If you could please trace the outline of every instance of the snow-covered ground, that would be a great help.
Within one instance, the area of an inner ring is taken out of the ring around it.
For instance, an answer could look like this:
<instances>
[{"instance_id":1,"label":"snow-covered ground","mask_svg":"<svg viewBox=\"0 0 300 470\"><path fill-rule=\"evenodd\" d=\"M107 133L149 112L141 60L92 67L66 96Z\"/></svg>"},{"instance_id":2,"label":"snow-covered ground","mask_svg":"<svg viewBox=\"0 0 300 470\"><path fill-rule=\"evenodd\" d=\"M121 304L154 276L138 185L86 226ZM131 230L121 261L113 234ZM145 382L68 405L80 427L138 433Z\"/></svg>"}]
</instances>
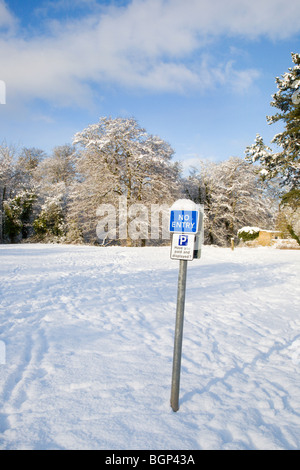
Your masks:
<instances>
[{"instance_id":1,"label":"snow-covered ground","mask_svg":"<svg viewBox=\"0 0 300 470\"><path fill-rule=\"evenodd\" d=\"M199 449L300 449L300 251L278 250L270 248L239 248L234 250L210 247L204 247L201 259L189 262L188 270L179 411L175 414L169 405L170 394L178 269L179 262L169 259L169 247L151 248L101 248L84 246L38 245L0 245L0 296L1 303L0 360L0 449L110 449L190 450Z\"/></svg>"}]
</instances>

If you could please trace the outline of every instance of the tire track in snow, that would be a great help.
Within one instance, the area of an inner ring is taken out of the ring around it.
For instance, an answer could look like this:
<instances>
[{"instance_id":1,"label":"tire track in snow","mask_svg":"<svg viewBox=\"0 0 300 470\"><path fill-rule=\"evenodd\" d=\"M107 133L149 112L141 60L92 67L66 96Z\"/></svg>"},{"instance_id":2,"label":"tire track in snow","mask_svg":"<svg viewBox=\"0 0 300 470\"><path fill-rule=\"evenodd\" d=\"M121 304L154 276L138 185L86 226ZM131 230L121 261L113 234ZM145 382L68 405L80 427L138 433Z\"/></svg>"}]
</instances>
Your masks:
<instances>
[{"instance_id":1,"label":"tire track in snow","mask_svg":"<svg viewBox=\"0 0 300 470\"><path fill-rule=\"evenodd\" d=\"M24 348L18 363L9 375L3 387L1 397L1 401L5 404L3 408L4 413L0 417L0 430L6 427L7 429L10 415L20 412L24 402L31 398L29 391L32 383L47 374L47 371L40 365L48 349L48 344L45 335L44 330L41 328L32 334L28 334L24 339Z\"/></svg>"}]
</instances>

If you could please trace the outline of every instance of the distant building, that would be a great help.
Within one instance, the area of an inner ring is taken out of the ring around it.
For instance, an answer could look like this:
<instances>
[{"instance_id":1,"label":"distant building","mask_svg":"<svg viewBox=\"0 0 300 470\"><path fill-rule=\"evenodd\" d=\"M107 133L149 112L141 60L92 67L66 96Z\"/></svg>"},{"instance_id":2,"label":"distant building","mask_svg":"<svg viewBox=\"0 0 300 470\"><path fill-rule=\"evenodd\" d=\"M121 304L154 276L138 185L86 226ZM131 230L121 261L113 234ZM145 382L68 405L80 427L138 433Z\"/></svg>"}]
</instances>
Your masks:
<instances>
[{"instance_id":1,"label":"distant building","mask_svg":"<svg viewBox=\"0 0 300 470\"><path fill-rule=\"evenodd\" d=\"M275 240L282 239L282 235L280 231L268 230L260 230L259 233L257 240L257 243L262 246L271 246L273 243L274 245Z\"/></svg>"},{"instance_id":2,"label":"distant building","mask_svg":"<svg viewBox=\"0 0 300 470\"><path fill-rule=\"evenodd\" d=\"M272 246L279 249L300 249L300 247L295 239L289 238L285 239L283 234L281 231L260 229L259 227L245 226L238 230L237 235L242 240L242 245L251 247L264 246Z\"/></svg>"}]
</instances>

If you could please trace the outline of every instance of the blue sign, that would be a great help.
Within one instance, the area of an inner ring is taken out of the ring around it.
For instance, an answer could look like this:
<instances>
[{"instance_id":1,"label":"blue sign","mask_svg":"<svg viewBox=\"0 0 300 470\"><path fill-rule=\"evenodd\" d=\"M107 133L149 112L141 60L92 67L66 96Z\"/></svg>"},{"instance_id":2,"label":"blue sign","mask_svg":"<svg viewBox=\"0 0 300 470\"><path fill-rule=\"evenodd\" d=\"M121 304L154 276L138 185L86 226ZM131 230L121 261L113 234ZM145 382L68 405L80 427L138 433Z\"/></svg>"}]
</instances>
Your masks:
<instances>
[{"instance_id":1,"label":"blue sign","mask_svg":"<svg viewBox=\"0 0 300 470\"><path fill-rule=\"evenodd\" d=\"M169 227L170 232L185 233L198 233L199 213L200 212L191 210L171 210L170 215L170 229Z\"/></svg>"}]
</instances>

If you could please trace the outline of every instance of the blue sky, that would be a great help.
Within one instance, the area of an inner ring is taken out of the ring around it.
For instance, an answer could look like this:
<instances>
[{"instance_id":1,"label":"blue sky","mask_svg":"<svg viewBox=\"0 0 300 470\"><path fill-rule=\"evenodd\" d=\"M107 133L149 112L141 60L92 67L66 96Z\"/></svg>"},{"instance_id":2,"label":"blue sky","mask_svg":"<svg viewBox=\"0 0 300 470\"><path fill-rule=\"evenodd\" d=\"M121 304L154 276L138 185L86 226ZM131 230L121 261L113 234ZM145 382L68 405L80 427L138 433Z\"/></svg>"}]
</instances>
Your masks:
<instances>
[{"instance_id":1,"label":"blue sky","mask_svg":"<svg viewBox=\"0 0 300 470\"><path fill-rule=\"evenodd\" d=\"M243 157L246 146L253 143L256 133L261 133L267 145L281 127L267 125L266 116L277 111L270 107L271 96L276 90L275 77L280 76L292 67L291 52L300 52L300 0L171 0L40 0L0 0L0 79L6 83L6 104L0 104L0 141L22 147L38 147L50 154L55 146L71 142L75 133L96 122L103 116L122 117L134 117L148 133L158 135L169 143L175 151L174 159L183 162L185 168L201 159L221 161L233 156Z\"/></svg>"}]
</instances>

